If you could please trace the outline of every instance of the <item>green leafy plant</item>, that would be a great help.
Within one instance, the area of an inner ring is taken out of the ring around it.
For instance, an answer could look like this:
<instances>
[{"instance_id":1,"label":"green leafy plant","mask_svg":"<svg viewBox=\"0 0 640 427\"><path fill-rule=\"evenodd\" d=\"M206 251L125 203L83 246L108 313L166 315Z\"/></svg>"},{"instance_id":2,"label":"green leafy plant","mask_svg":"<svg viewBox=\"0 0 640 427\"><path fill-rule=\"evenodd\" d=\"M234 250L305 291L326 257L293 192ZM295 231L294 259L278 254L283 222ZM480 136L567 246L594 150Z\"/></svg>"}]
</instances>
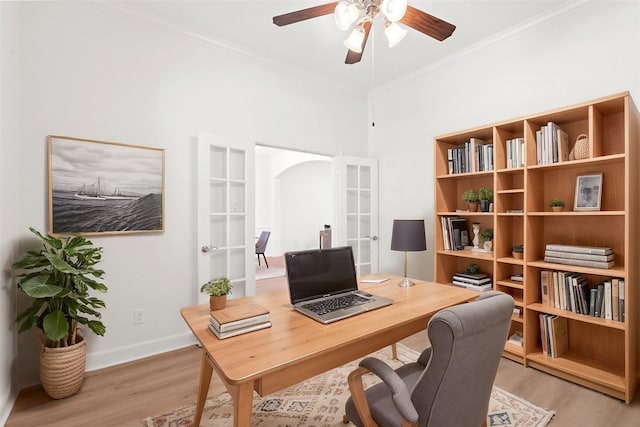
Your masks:
<instances>
[{"instance_id":1,"label":"green leafy plant","mask_svg":"<svg viewBox=\"0 0 640 427\"><path fill-rule=\"evenodd\" d=\"M565 202L563 200L556 198L552 198L550 202L550 206L553 207L563 207L565 206Z\"/></svg>"},{"instance_id":2,"label":"green leafy plant","mask_svg":"<svg viewBox=\"0 0 640 427\"><path fill-rule=\"evenodd\" d=\"M485 200L491 202L493 201L493 191L490 189L486 187L482 187L478 192L479 200Z\"/></svg>"},{"instance_id":3,"label":"green leafy plant","mask_svg":"<svg viewBox=\"0 0 640 427\"><path fill-rule=\"evenodd\" d=\"M230 294L233 286L228 278L224 277L219 278L210 280L200 287L200 291L209 295L210 296L221 296L225 295Z\"/></svg>"},{"instance_id":4,"label":"green leafy plant","mask_svg":"<svg viewBox=\"0 0 640 427\"><path fill-rule=\"evenodd\" d=\"M480 266L477 264L473 263L468 265L467 264L466 271L467 273L472 274L476 274L480 272Z\"/></svg>"},{"instance_id":5,"label":"green leafy plant","mask_svg":"<svg viewBox=\"0 0 640 427\"><path fill-rule=\"evenodd\" d=\"M478 192L472 189L471 189L464 191L464 192L462 196L463 200L468 203L476 203L480 201L479 197Z\"/></svg>"},{"instance_id":6,"label":"green leafy plant","mask_svg":"<svg viewBox=\"0 0 640 427\"><path fill-rule=\"evenodd\" d=\"M481 230L478 236L479 236L479 240L481 244L487 241L489 241L493 240L494 232L495 231L491 228L486 228L482 230Z\"/></svg>"},{"instance_id":7,"label":"green leafy plant","mask_svg":"<svg viewBox=\"0 0 640 427\"><path fill-rule=\"evenodd\" d=\"M105 273L94 266L101 260L102 248L93 246L92 242L80 236L71 236L60 238L42 234L33 228L28 229L42 240L43 248L39 251L30 251L19 260L12 265L14 269L24 271L18 274L18 288L33 300L32 305L18 315L16 322L20 323L19 332L24 332L35 326L42 330L45 336L44 345L48 347L60 347L72 345L80 341L77 337L78 323L83 324L98 335L103 336L106 331L105 325L100 321L101 315L97 310L105 307L105 302L90 295L90 290L105 293L109 289L100 281Z\"/></svg>"},{"instance_id":8,"label":"green leafy plant","mask_svg":"<svg viewBox=\"0 0 640 427\"><path fill-rule=\"evenodd\" d=\"M512 252L519 253L523 253L524 251L524 245L522 244L519 244L512 246Z\"/></svg>"}]
</instances>

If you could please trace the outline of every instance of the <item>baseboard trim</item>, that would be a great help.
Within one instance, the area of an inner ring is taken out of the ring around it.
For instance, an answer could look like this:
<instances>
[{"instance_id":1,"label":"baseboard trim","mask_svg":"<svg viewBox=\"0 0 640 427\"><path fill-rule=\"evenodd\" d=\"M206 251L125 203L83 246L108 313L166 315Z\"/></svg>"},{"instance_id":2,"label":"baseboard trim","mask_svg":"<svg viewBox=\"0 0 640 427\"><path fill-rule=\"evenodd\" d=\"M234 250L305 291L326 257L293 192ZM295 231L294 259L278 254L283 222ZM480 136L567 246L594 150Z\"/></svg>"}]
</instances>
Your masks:
<instances>
[{"instance_id":1,"label":"baseboard trim","mask_svg":"<svg viewBox=\"0 0 640 427\"><path fill-rule=\"evenodd\" d=\"M118 347L105 351L87 354L87 362L86 371L92 371L109 367L125 363L190 346L196 343L194 336L189 332L142 342L127 346Z\"/></svg>"},{"instance_id":2,"label":"baseboard trim","mask_svg":"<svg viewBox=\"0 0 640 427\"><path fill-rule=\"evenodd\" d=\"M4 426L8 419L15 404L17 398L17 394L13 390L7 394L6 399L2 403L0 407L0 425Z\"/></svg>"}]
</instances>

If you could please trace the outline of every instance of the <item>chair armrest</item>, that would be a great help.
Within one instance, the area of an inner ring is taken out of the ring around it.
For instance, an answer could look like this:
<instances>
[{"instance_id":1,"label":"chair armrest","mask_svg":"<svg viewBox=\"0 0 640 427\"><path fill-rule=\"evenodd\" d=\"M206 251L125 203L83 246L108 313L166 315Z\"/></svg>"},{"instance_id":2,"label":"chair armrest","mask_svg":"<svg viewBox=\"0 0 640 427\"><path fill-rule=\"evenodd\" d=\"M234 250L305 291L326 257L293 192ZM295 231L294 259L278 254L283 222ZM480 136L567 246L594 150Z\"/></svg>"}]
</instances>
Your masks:
<instances>
[{"instance_id":1,"label":"chair armrest","mask_svg":"<svg viewBox=\"0 0 640 427\"><path fill-rule=\"evenodd\" d=\"M359 366L367 369L380 377L390 390L394 405L404 420L414 423L418 421L418 414L414 406L411 401L409 390L404 382L393 369L381 360L371 357L367 357L360 362Z\"/></svg>"}]
</instances>

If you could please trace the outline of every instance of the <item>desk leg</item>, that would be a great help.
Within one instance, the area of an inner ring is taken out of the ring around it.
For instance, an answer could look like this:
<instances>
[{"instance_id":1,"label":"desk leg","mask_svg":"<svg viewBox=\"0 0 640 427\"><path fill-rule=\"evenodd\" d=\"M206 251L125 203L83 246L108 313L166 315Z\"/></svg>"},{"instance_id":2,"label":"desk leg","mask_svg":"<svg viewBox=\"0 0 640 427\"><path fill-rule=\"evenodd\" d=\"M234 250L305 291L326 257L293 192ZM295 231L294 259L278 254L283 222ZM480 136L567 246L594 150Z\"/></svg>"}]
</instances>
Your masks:
<instances>
[{"instance_id":1,"label":"desk leg","mask_svg":"<svg viewBox=\"0 0 640 427\"><path fill-rule=\"evenodd\" d=\"M253 409L253 382L246 382L236 385L228 386L228 389L233 398L234 404L234 427L243 427L251 425L251 421Z\"/></svg>"},{"instance_id":2,"label":"desk leg","mask_svg":"<svg viewBox=\"0 0 640 427\"><path fill-rule=\"evenodd\" d=\"M199 427L204 407L207 397L211 379L213 370L213 368L208 359L207 352L203 349L202 353L201 368L198 391L196 406L196 410L193 425Z\"/></svg>"}]
</instances>

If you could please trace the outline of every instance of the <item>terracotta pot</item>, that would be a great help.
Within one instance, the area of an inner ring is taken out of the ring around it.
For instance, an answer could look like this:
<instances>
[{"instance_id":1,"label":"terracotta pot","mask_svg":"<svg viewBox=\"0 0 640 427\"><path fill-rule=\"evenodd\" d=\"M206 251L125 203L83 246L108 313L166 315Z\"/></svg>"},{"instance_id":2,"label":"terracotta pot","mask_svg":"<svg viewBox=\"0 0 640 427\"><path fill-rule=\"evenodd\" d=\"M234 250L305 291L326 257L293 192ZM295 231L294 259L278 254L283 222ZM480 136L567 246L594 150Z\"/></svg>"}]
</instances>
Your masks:
<instances>
[{"instance_id":1,"label":"terracotta pot","mask_svg":"<svg viewBox=\"0 0 640 427\"><path fill-rule=\"evenodd\" d=\"M552 211L555 212L559 212L563 210L563 207L561 206L552 206Z\"/></svg>"},{"instance_id":2,"label":"terracotta pot","mask_svg":"<svg viewBox=\"0 0 640 427\"><path fill-rule=\"evenodd\" d=\"M523 257L523 253L521 252L512 252L512 257L518 259L522 259Z\"/></svg>"},{"instance_id":3,"label":"terracotta pot","mask_svg":"<svg viewBox=\"0 0 640 427\"><path fill-rule=\"evenodd\" d=\"M470 212L477 212L479 203L475 202L468 202L468 208Z\"/></svg>"},{"instance_id":4,"label":"terracotta pot","mask_svg":"<svg viewBox=\"0 0 640 427\"><path fill-rule=\"evenodd\" d=\"M80 388L83 382L84 374L86 363L86 343L83 337L78 336L79 342L71 346L56 348L41 346L40 359L40 377L43 387L48 395L54 399L62 399L74 395Z\"/></svg>"},{"instance_id":5,"label":"terracotta pot","mask_svg":"<svg viewBox=\"0 0 640 427\"><path fill-rule=\"evenodd\" d=\"M214 311L215 310L219 310L225 308L227 299L227 295L223 295L221 296L210 296L209 302L210 308L210 310Z\"/></svg>"}]
</instances>

